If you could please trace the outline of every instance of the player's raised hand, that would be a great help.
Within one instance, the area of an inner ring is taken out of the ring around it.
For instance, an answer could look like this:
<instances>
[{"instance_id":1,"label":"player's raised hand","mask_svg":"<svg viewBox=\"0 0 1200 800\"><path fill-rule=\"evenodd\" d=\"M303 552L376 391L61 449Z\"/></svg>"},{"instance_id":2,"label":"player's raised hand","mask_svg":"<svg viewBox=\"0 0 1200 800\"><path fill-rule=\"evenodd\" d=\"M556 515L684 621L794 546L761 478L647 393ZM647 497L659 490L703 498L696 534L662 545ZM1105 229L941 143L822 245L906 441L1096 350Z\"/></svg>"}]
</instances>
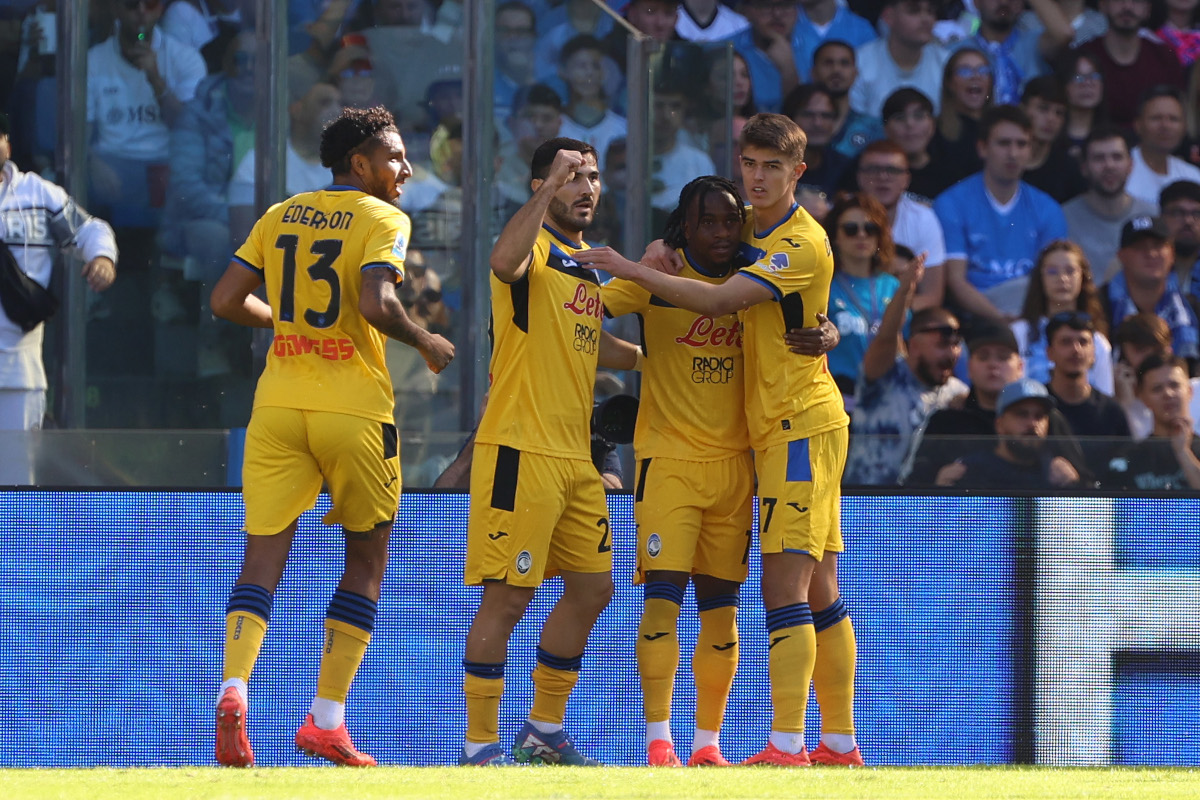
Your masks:
<instances>
[{"instance_id":1,"label":"player's raised hand","mask_svg":"<svg viewBox=\"0 0 1200 800\"><path fill-rule=\"evenodd\" d=\"M572 257L578 262L597 269L603 270L616 277L632 279L643 266L628 260L610 247L600 247L576 252Z\"/></svg>"},{"instance_id":2,"label":"player's raised hand","mask_svg":"<svg viewBox=\"0 0 1200 800\"><path fill-rule=\"evenodd\" d=\"M455 353L455 346L443 336L436 334L431 334L423 345L418 348L424 358L429 369L435 374L439 373L453 360Z\"/></svg>"},{"instance_id":3,"label":"player's raised hand","mask_svg":"<svg viewBox=\"0 0 1200 800\"><path fill-rule=\"evenodd\" d=\"M641 260L642 264L650 268L665 274L676 275L682 271L683 265L683 260L677 251L667 246L663 240L657 239L648 244Z\"/></svg>"},{"instance_id":4,"label":"player's raised hand","mask_svg":"<svg viewBox=\"0 0 1200 800\"><path fill-rule=\"evenodd\" d=\"M574 180L576 173L585 165L585 156L578 151L570 150L559 150L556 154L545 182L559 189Z\"/></svg>"},{"instance_id":5,"label":"player's raised hand","mask_svg":"<svg viewBox=\"0 0 1200 800\"><path fill-rule=\"evenodd\" d=\"M819 356L833 349L840 341L840 333L835 324L824 314L818 313L816 317L819 324L815 327L791 329L785 333L784 339L791 352L802 355Z\"/></svg>"}]
</instances>

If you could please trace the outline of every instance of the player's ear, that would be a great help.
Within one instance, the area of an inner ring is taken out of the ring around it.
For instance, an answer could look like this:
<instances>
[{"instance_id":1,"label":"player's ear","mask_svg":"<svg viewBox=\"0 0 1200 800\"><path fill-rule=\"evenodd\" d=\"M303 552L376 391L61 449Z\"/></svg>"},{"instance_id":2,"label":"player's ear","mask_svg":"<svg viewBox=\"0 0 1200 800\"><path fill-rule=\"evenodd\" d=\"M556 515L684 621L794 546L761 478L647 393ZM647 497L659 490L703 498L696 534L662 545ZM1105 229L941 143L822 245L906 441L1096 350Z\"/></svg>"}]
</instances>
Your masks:
<instances>
[{"instance_id":1,"label":"player's ear","mask_svg":"<svg viewBox=\"0 0 1200 800\"><path fill-rule=\"evenodd\" d=\"M532 178L530 184L532 192L536 192L544 182L544 179Z\"/></svg>"}]
</instances>

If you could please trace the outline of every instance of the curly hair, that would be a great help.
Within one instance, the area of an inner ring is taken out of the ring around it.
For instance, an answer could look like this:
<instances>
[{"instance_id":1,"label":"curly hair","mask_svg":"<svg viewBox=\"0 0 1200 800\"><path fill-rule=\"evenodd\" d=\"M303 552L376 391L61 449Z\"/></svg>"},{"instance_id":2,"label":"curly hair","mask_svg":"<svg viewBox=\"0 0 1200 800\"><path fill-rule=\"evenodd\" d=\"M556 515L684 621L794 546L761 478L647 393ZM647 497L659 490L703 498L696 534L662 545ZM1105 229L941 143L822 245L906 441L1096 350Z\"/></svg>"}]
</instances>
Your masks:
<instances>
[{"instance_id":1,"label":"curly hair","mask_svg":"<svg viewBox=\"0 0 1200 800\"><path fill-rule=\"evenodd\" d=\"M319 153L322 165L330 169L336 174L344 174L350 172L350 156L378 133L388 130L398 130L393 116L385 107L377 106L372 108L345 108L339 116L325 127L322 133Z\"/></svg>"},{"instance_id":2,"label":"curly hair","mask_svg":"<svg viewBox=\"0 0 1200 800\"><path fill-rule=\"evenodd\" d=\"M670 214L664 226L663 241L668 246L676 249L687 247L687 239L683 229L687 214L693 200L697 200L702 210L707 194L715 192L728 194L735 200L744 224L746 219L745 207L735 184L724 177L710 175L696 178L684 186L680 193L678 204Z\"/></svg>"}]
</instances>

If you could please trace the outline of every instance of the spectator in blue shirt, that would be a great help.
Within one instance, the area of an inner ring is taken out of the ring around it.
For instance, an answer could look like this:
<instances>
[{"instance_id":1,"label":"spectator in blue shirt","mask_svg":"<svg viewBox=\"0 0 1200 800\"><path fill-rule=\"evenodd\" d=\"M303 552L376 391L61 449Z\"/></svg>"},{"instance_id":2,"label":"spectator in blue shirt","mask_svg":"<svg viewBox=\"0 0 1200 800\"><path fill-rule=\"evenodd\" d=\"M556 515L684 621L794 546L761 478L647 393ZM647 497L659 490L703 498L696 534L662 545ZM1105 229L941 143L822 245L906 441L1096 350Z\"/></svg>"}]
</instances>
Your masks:
<instances>
[{"instance_id":1,"label":"spectator in blue shirt","mask_svg":"<svg viewBox=\"0 0 1200 800\"><path fill-rule=\"evenodd\" d=\"M1053 240L1066 237L1066 222L1060 206L1052 198L1020 180L1031 156L1032 128L1029 118L1021 109L1011 106L998 106L988 109L980 123L979 153L984 162L983 170L946 190L935 200L934 208L943 227L947 251L946 271L947 287L960 308L969 315L1010 323L1018 317L1025 297L1029 277L1040 251Z\"/></svg>"},{"instance_id":2,"label":"spectator in blue shirt","mask_svg":"<svg viewBox=\"0 0 1200 800\"><path fill-rule=\"evenodd\" d=\"M800 11L796 0L744 0L739 10L750 23L750 28L740 33L731 40L735 48L746 60L749 69L758 111L779 113L783 99L795 86L806 80L812 55L801 38L795 35Z\"/></svg>"}]
</instances>

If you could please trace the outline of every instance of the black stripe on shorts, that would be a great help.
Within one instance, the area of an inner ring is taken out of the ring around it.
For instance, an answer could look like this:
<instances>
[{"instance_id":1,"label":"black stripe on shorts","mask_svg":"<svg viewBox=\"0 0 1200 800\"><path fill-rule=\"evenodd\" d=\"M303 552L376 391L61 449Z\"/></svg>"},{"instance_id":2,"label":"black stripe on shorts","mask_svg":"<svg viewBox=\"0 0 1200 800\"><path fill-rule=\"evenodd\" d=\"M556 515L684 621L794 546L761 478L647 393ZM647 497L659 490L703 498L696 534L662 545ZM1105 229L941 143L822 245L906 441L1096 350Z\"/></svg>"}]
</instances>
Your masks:
<instances>
[{"instance_id":1,"label":"black stripe on shorts","mask_svg":"<svg viewBox=\"0 0 1200 800\"><path fill-rule=\"evenodd\" d=\"M493 480L491 507L497 509L512 512L515 508L515 498L518 480L520 451L513 448L500 445L498 449Z\"/></svg>"},{"instance_id":2,"label":"black stripe on shorts","mask_svg":"<svg viewBox=\"0 0 1200 800\"><path fill-rule=\"evenodd\" d=\"M651 460L650 458L643 459L638 478L635 495L635 502L641 502L643 499L647 475Z\"/></svg>"}]
</instances>

